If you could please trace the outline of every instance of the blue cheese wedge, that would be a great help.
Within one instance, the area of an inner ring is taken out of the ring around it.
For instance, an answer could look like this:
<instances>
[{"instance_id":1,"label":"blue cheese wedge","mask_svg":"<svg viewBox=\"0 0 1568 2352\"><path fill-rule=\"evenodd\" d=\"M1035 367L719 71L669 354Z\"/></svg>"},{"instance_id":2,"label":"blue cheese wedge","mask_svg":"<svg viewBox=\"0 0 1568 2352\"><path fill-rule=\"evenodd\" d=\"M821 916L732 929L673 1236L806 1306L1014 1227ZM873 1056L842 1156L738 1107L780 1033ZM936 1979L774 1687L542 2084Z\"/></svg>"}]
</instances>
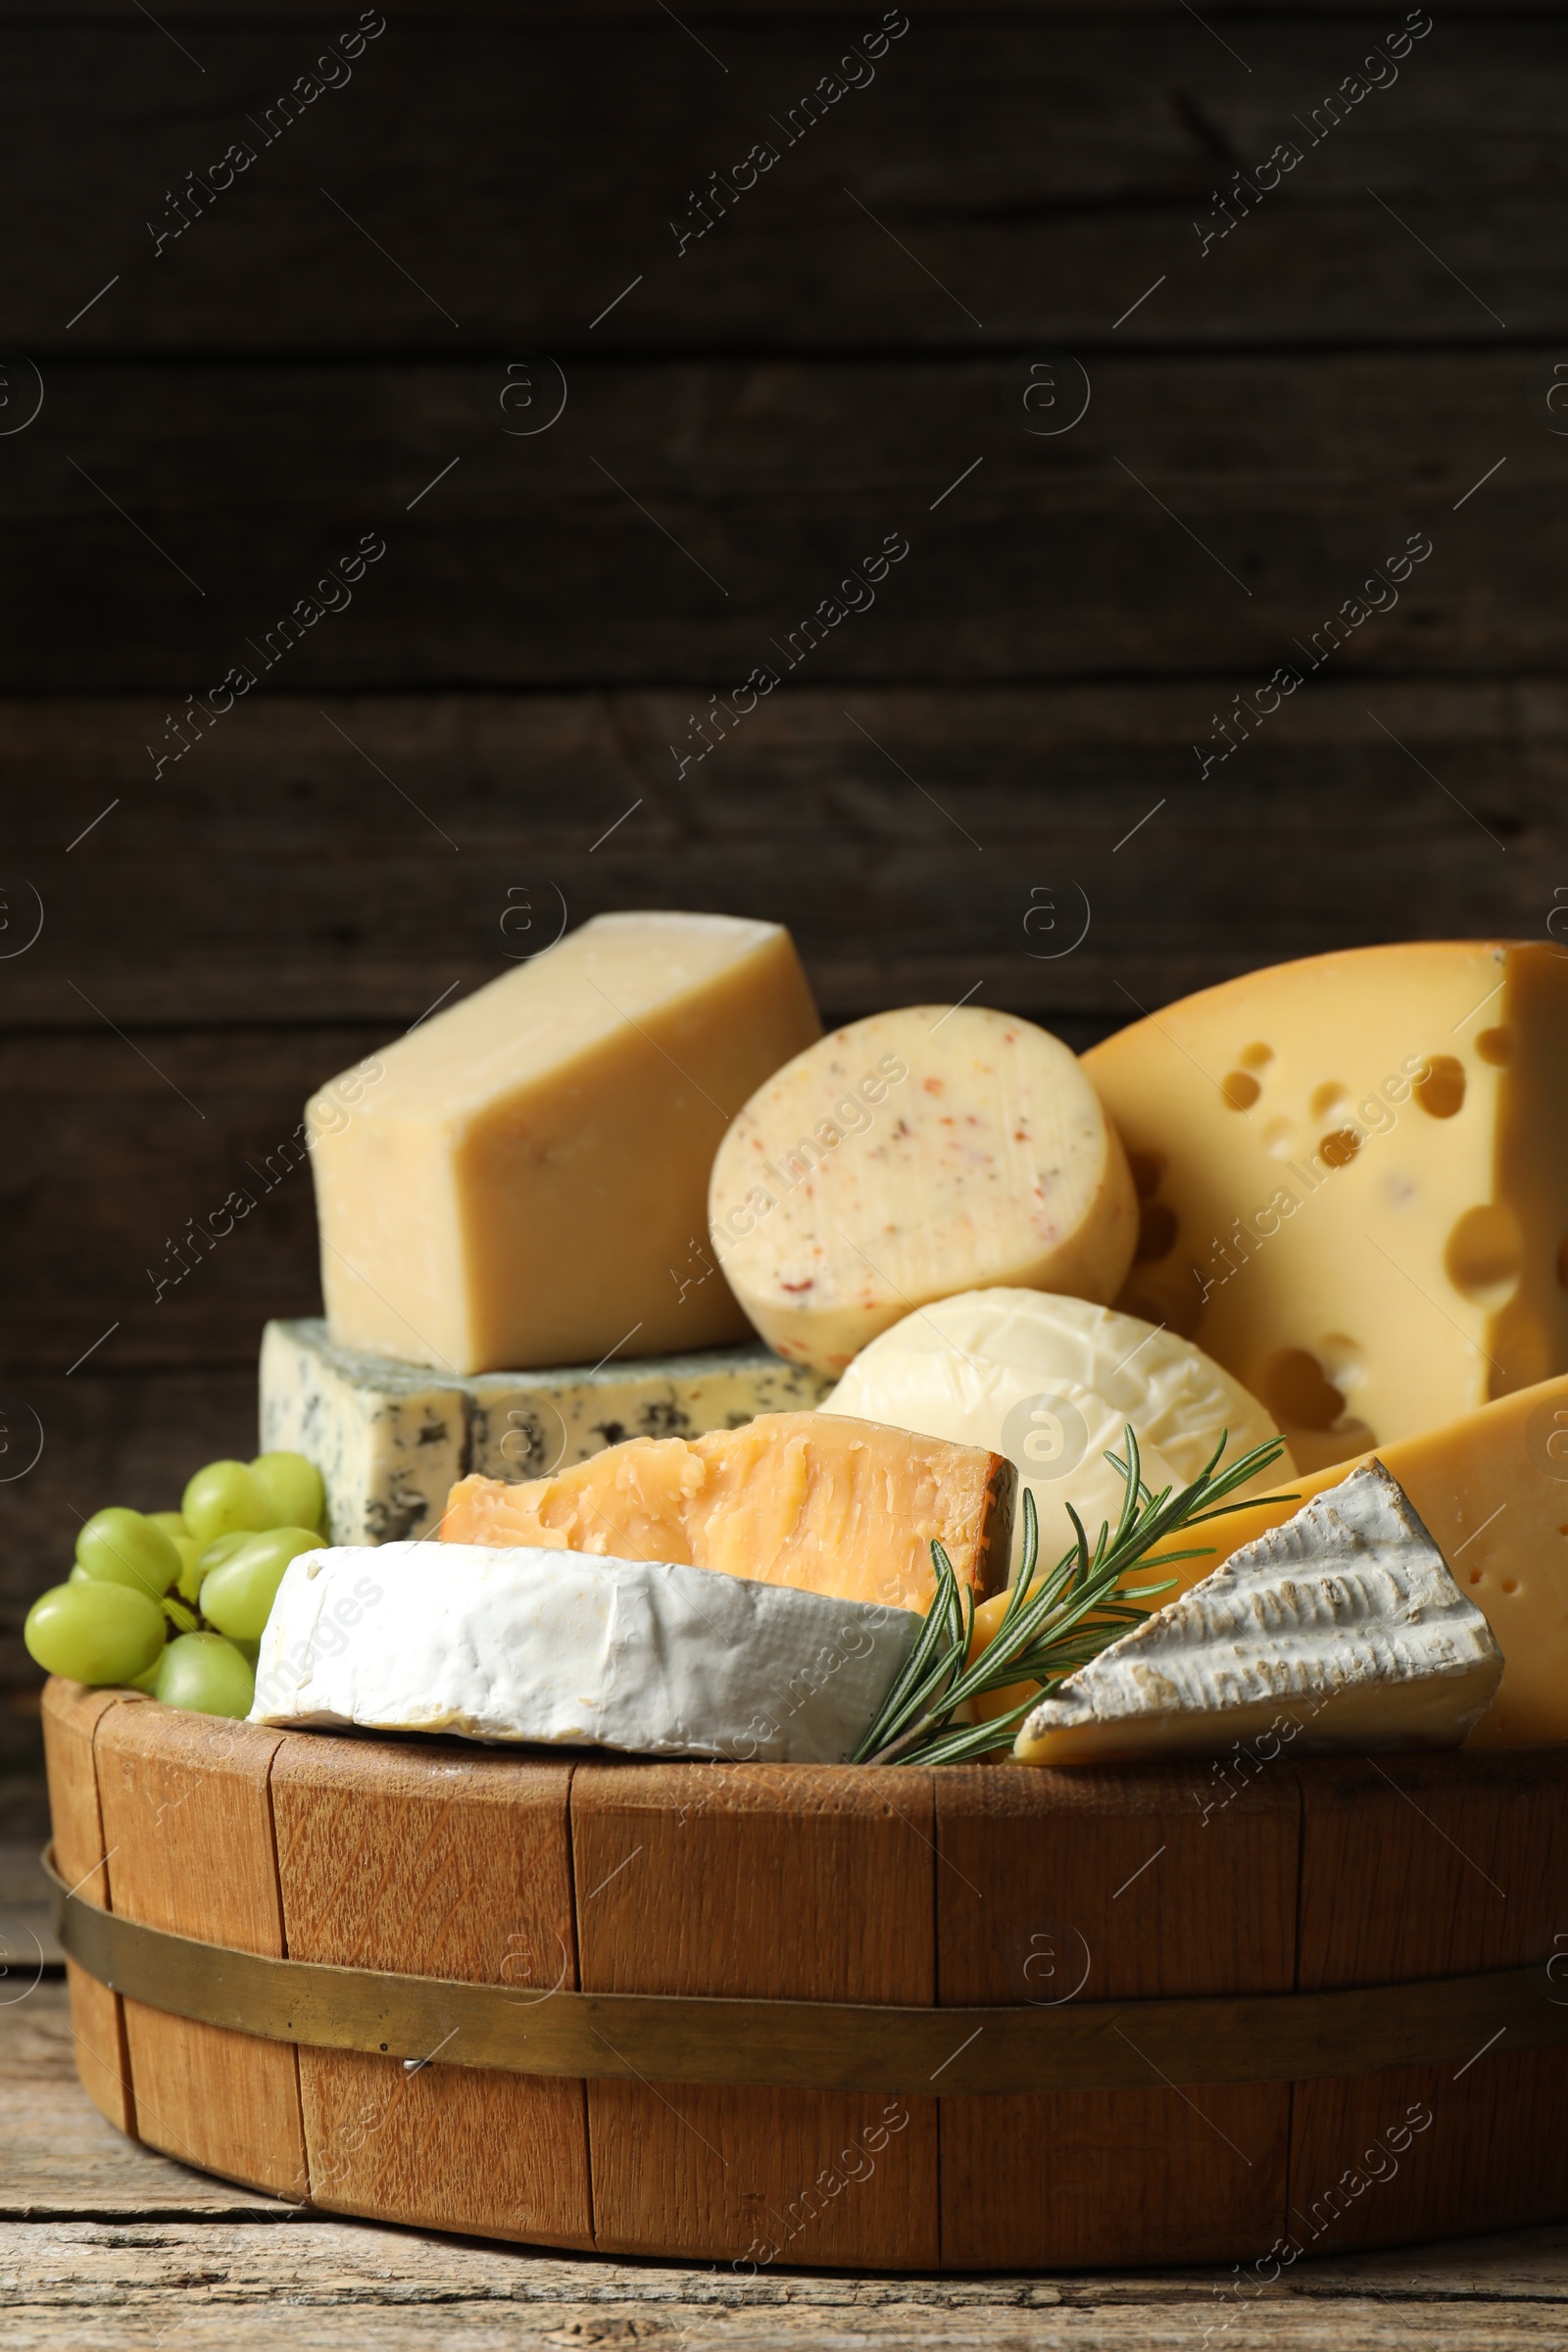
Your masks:
<instances>
[{"instance_id":1,"label":"blue cheese wedge","mask_svg":"<svg viewBox=\"0 0 1568 2352\"><path fill-rule=\"evenodd\" d=\"M1295 1752L1451 1747L1461 1744L1490 1702L1501 1676L1503 1658L1485 1617L1459 1591L1441 1552L1397 1482L1375 1460L1313 1499L1284 1524L1241 1547L1223 1566L1063 1680L1024 1719L1012 1752L1026 1764L1060 1765L1156 1755L1210 1754L1260 1734L1283 1732Z\"/></svg>"},{"instance_id":2,"label":"blue cheese wedge","mask_svg":"<svg viewBox=\"0 0 1568 2352\"><path fill-rule=\"evenodd\" d=\"M659 1359L612 1360L600 1366L459 1376L337 1346L321 1320L271 1321L265 1330L261 1360L261 1444L264 1450L296 1449L318 1465L325 1484L330 1534L336 1544L365 1545L434 1533L453 1484L473 1472L515 1482L552 1474L630 1437L691 1437L742 1425L760 1414L813 1408L832 1380L780 1359L759 1342Z\"/></svg>"},{"instance_id":3,"label":"blue cheese wedge","mask_svg":"<svg viewBox=\"0 0 1568 2352\"><path fill-rule=\"evenodd\" d=\"M683 1566L550 1550L391 1542L375 1551L332 1546L299 1556L286 1570L261 1642L251 1721L273 1725L458 1735L471 1740L588 1745L640 1754L806 1763L846 1762L877 1714L921 1629L918 1614Z\"/></svg>"}]
</instances>

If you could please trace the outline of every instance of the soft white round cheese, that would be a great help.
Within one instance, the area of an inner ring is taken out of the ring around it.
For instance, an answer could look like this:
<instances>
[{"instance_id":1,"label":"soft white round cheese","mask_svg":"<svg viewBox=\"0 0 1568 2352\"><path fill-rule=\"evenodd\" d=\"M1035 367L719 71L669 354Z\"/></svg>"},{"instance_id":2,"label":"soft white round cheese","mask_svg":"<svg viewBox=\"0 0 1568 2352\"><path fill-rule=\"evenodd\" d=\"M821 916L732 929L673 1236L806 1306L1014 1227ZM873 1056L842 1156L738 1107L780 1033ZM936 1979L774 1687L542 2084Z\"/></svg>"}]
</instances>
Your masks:
<instances>
[{"instance_id":1,"label":"soft white round cheese","mask_svg":"<svg viewBox=\"0 0 1568 2352\"><path fill-rule=\"evenodd\" d=\"M1280 1433L1256 1398L1192 1343L1139 1319L1075 1298L1023 1289L973 1290L917 1309L868 1344L820 1409L1002 1451L1013 1461L1040 1514L1040 1568L1052 1566L1076 1541L1066 1504L1075 1506L1093 1543L1102 1522L1117 1523L1125 1490L1123 1477L1104 1459L1107 1447L1121 1453L1128 1423L1138 1436L1145 1479L1153 1491L1188 1484L1203 1468L1226 1432L1225 1463ZM1289 1451L1240 1494L1269 1493L1296 1475ZM1021 1508L1014 1530L1013 1570L1021 1549Z\"/></svg>"}]
</instances>

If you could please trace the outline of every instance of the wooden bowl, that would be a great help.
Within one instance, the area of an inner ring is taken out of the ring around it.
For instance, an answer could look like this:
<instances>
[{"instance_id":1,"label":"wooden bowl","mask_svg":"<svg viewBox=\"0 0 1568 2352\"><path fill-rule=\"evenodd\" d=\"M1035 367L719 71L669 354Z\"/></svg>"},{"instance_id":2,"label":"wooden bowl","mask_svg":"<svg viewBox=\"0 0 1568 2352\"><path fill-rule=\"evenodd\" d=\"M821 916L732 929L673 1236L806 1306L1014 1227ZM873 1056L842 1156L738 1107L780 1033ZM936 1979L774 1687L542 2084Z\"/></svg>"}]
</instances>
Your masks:
<instances>
[{"instance_id":1,"label":"wooden bowl","mask_svg":"<svg viewBox=\"0 0 1568 2352\"><path fill-rule=\"evenodd\" d=\"M917 1770L655 1764L261 1730L55 1681L44 1707L58 1869L87 1899L126 1918L249 1952L509 1986L954 2008L956 2059L969 2007L1401 1985L1536 1963L1568 1946L1568 1748L1261 1763L1030 1772L1009 1766ZM1311 2080L1216 2082L1151 2067L1146 2087L977 2095L894 2093L543 2077L257 2038L126 1999L70 1966L80 2080L116 2126L180 2161L335 2212L538 2243L735 2264L964 2271L1219 2261L1264 2282L1298 2254L1470 2233L1568 2215L1568 2048L1510 2047L1507 2029L1468 2059ZM1137 2049L1137 2008L1113 2029Z\"/></svg>"}]
</instances>

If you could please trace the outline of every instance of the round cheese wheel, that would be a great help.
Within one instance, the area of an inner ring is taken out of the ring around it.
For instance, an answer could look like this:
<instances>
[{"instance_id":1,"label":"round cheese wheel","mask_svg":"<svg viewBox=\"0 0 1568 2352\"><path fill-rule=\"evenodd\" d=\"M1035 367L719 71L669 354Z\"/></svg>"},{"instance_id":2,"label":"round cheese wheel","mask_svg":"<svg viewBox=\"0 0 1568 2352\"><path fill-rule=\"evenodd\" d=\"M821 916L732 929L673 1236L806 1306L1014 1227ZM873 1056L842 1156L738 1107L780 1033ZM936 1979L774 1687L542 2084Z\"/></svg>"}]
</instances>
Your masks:
<instances>
[{"instance_id":1,"label":"round cheese wheel","mask_svg":"<svg viewBox=\"0 0 1568 2352\"><path fill-rule=\"evenodd\" d=\"M983 1285L1015 1285L1107 1301L1130 1267L1137 1232L1136 1195L1121 1143L1072 1052L1034 1023L979 1007L919 1006L872 1016L824 1037L775 1073L734 1118L716 1154L709 1196L713 1253L751 1321L780 1355L825 1372L844 1371L870 1340L917 1306Z\"/></svg>"},{"instance_id":2,"label":"round cheese wheel","mask_svg":"<svg viewBox=\"0 0 1568 2352\"><path fill-rule=\"evenodd\" d=\"M1065 1504L1073 1502L1093 1544L1102 1522L1118 1523L1125 1481L1104 1457L1107 1447L1121 1454L1128 1423L1138 1436L1145 1481L1153 1492L1188 1484L1203 1469L1225 1432L1227 1462L1280 1433L1264 1406L1200 1348L1169 1331L1079 1298L1014 1288L972 1291L913 1313L880 1336L858 1357L820 1409L990 1448L1008 1455L1034 1496L1040 1524L1040 1570L1049 1570L1076 1541ZM1240 1494L1273 1493L1297 1475L1289 1451ZM1014 1570L1021 1545L1021 1496L1014 1534Z\"/></svg>"}]
</instances>

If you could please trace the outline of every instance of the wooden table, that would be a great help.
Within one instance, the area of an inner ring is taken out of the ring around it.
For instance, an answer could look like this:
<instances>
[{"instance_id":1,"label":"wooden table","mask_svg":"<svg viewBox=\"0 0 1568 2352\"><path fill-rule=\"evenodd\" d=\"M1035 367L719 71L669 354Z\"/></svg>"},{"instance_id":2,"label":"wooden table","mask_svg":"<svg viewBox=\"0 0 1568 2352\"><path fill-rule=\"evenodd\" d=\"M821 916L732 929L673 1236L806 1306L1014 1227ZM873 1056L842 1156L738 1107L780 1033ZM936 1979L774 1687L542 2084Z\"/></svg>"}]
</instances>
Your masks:
<instances>
[{"instance_id":1,"label":"wooden table","mask_svg":"<svg viewBox=\"0 0 1568 2352\"><path fill-rule=\"evenodd\" d=\"M1341 2261L1303 2262L1255 2303L1238 2304L1218 2272L971 2278L862 2277L773 2270L749 2279L722 2269L542 2253L334 2219L290 2207L174 2164L120 2137L96 2113L75 2082L64 1983L52 1967L25 1992L28 1971L5 1981L13 1996L0 2015L0 2295L8 2352L101 2346L108 2352L202 2352L205 2346L390 2352L462 2340L466 2352L605 2345L754 2352L927 2343L1036 2352L1174 2345L1200 2352L1297 2352L1353 2345L1393 2352L1561 2345L1568 2337L1568 2226Z\"/></svg>"}]
</instances>

